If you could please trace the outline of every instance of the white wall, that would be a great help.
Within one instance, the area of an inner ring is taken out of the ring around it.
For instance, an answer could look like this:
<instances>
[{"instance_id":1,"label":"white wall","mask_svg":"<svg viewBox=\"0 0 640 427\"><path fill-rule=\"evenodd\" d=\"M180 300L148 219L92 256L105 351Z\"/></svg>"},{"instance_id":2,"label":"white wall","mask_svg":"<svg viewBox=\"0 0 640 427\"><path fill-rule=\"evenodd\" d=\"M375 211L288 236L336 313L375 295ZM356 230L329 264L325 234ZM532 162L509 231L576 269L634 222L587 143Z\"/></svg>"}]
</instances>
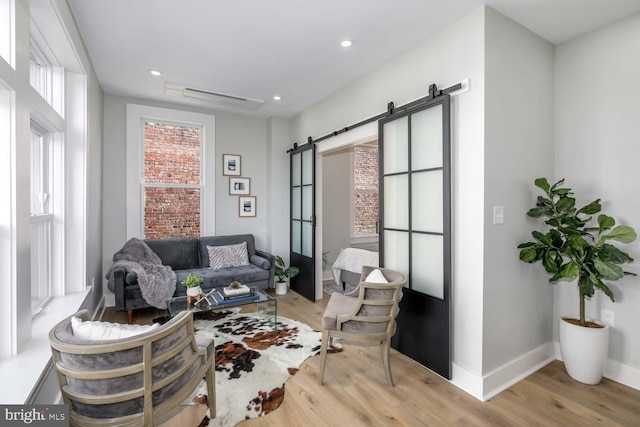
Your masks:
<instances>
[{"instance_id":1,"label":"white wall","mask_svg":"<svg viewBox=\"0 0 640 427\"><path fill-rule=\"evenodd\" d=\"M486 8L485 71L484 231L483 330L483 374L488 374L516 358L552 341L553 291L543 270L540 265L527 265L519 260L518 244L531 239L530 230L543 229L544 223L526 217L526 212L534 206L537 195L533 182L538 176L553 179L553 127L554 123L553 94L554 83L553 62L553 45L491 8ZM493 206L504 206L504 224L493 225Z\"/></svg>"},{"instance_id":2,"label":"white wall","mask_svg":"<svg viewBox=\"0 0 640 427\"><path fill-rule=\"evenodd\" d=\"M280 118L270 118L267 122L267 183L269 196L267 202L267 248L270 248L272 254L281 256L284 260L286 265L289 265L290 229L289 221L290 213L289 187L290 177L289 155L287 151L291 146L289 134L289 120Z\"/></svg>"},{"instance_id":3,"label":"white wall","mask_svg":"<svg viewBox=\"0 0 640 427\"><path fill-rule=\"evenodd\" d=\"M82 308L87 308L92 314L96 311L103 295L101 283L103 274L102 255L102 248L103 232L102 228L103 172L102 166L103 140L103 94L93 69L91 68L88 79L88 107L89 111L87 127L86 180L86 272L85 283L90 287L95 280L94 285Z\"/></svg>"},{"instance_id":4,"label":"white wall","mask_svg":"<svg viewBox=\"0 0 640 427\"><path fill-rule=\"evenodd\" d=\"M483 198L484 70L484 8L480 8L472 13L396 58L335 93L291 119L291 137L293 141L304 142L308 136L318 137L384 111L388 102L392 101L398 106L428 94L428 84L435 83L444 88L466 79L471 79L471 91L453 98L452 105L453 204L453 257L454 261L453 282L453 362L476 376L482 376L482 287L483 253L477 249L483 245Z\"/></svg>"},{"instance_id":5,"label":"white wall","mask_svg":"<svg viewBox=\"0 0 640 427\"><path fill-rule=\"evenodd\" d=\"M273 155L267 142L267 120L194 107L188 107L145 100L104 95L104 143L103 176L104 181L110 183L104 187L103 208L103 267L105 274L111 266L113 254L121 248L126 241L126 103L132 103L214 115L216 128L215 133L215 161L219 162L216 168L215 230L217 235L248 233L255 235L257 249L272 251L267 243L270 239L268 224L270 204L267 200L269 192L268 167L268 157ZM239 218L238 213L238 197L228 195L228 177L222 176L222 153L242 155L241 176L251 178L251 195L257 196L257 217ZM283 147L281 153L285 159L288 186L288 158ZM277 138L279 142L283 136L279 132ZM284 221L288 224L288 215Z\"/></svg>"},{"instance_id":6,"label":"white wall","mask_svg":"<svg viewBox=\"0 0 640 427\"><path fill-rule=\"evenodd\" d=\"M635 15L594 32L557 46L555 58L556 160L556 177L566 179L566 185L574 189L578 204L585 204L597 198L602 198L603 212L615 218L619 224L631 225L640 232L640 200L638 193L640 146L640 42L640 15ZM587 316L600 318L600 309L612 310L615 315L615 327L611 329L609 359L640 370L640 335L637 329L640 322L640 278L626 277L610 286L616 298L615 305L604 295L599 294L587 303ZM578 313L578 298L575 284L564 283L555 286L555 317ZM618 245L637 261L626 270L640 273L640 241L627 245Z\"/></svg>"},{"instance_id":7,"label":"white wall","mask_svg":"<svg viewBox=\"0 0 640 427\"><path fill-rule=\"evenodd\" d=\"M350 178L351 164L351 150L347 148L339 151L326 154L322 156L322 176L323 180L322 187L323 208L322 217L322 236L318 236L322 241L323 252L330 251L327 255L327 270L329 270L342 249L350 246L350 221L351 217L350 208L352 203L351 198Z\"/></svg>"}]
</instances>

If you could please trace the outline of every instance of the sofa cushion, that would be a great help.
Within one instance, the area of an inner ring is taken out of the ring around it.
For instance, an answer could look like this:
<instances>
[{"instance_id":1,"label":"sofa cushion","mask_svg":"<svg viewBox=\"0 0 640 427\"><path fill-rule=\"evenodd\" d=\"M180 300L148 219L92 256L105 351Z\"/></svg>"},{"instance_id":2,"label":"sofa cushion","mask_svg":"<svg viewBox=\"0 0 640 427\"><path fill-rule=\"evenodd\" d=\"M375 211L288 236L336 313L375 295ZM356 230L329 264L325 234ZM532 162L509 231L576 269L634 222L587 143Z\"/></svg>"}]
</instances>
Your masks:
<instances>
[{"instance_id":1,"label":"sofa cushion","mask_svg":"<svg viewBox=\"0 0 640 427\"><path fill-rule=\"evenodd\" d=\"M198 247L198 238L172 238L170 239L152 239L144 240L147 244L158 256L162 261L163 265L171 266L175 270L194 268L200 267L200 261Z\"/></svg>"},{"instance_id":2,"label":"sofa cushion","mask_svg":"<svg viewBox=\"0 0 640 427\"><path fill-rule=\"evenodd\" d=\"M210 268L213 270L217 270L222 268L235 267L239 267L249 265L249 260L246 241L239 244L222 246L207 246Z\"/></svg>"},{"instance_id":3,"label":"sofa cushion","mask_svg":"<svg viewBox=\"0 0 640 427\"><path fill-rule=\"evenodd\" d=\"M268 270L271 268L271 263L269 260L258 255L254 255L250 257L250 263L255 265L263 269Z\"/></svg>"},{"instance_id":4,"label":"sofa cushion","mask_svg":"<svg viewBox=\"0 0 640 427\"><path fill-rule=\"evenodd\" d=\"M244 235L214 236L210 236L200 237L199 241L200 249L200 257L201 263L198 267L205 268L210 267L208 250L206 246L224 246L238 244L245 242L247 243L247 251L249 258L256 253L255 249L254 236L250 234L246 234Z\"/></svg>"}]
</instances>

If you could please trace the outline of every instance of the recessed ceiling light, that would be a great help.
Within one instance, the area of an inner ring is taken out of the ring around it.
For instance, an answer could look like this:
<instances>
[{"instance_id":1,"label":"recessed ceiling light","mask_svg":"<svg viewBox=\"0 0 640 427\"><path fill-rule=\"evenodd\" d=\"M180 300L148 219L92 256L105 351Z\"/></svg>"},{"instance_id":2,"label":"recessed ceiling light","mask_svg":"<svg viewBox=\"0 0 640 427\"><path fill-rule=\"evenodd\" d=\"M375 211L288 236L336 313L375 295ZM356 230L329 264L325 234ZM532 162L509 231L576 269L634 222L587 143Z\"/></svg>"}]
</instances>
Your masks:
<instances>
[{"instance_id":1,"label":"recessed ceiling light","mask_svg":"<svg viewBox=\"0 0 640 427\"><path fill-rule=\"evenodd\" d=\"M347 47L351 47L352 43L350 40L343 40L340 44L342 45L340 46L347 48Z\"/></svg>"},{"instance_id":2,"label":"recessed ceiling light","mask_svg":"<svg viewBox=\"0 0 640 427\"><path fill-rule=\"evenodd\" d=\"M150 70L150 74L152 74L154 76L161 76L162 74L162 72L158 70Z\"/></svg>"},{"instance_id":3,"label":"recessed ceiling light","mask_svg":"<svg viewBox=\"0 0 640 427\"><path fill-rule=\"evenodd\" d=\"M273 98L273 100L277 101L281 100L281 96L278 95L274 95Z\"/></svg>"}]
</instances>

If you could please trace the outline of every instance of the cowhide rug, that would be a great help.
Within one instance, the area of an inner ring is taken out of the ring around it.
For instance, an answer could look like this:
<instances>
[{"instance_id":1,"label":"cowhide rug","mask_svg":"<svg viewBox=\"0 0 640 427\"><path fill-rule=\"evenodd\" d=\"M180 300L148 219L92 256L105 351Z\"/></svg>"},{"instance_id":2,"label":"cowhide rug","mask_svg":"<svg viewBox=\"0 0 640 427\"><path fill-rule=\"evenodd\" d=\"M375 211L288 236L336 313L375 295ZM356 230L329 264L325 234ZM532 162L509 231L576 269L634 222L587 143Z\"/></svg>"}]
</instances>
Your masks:
<instances>
[{"instance_id":1,"label":"cowhide rug","mask_svg":"<svg viewBox=\"0 0 640 427\"><path fill-rule=\"evenodd\" d=\"M283 401L285 382L296 373L304 360L320 352L321 332L315 331L306 324L278 316L278 329L273 329L273 317L256 314L244 314L231 309L223 312L199 313L194 323L197 336L202 335L214 338L216 347L216 393L217 413L215 419L210 419L209 411L200 426L232 426L245 419L263 416L278 408ZM190 400L198 400L198 395L207 395L206 384L204 379ZM341 345L337 344L328 351L335 352L342 351Z\"/></svg>"}]
</instances>

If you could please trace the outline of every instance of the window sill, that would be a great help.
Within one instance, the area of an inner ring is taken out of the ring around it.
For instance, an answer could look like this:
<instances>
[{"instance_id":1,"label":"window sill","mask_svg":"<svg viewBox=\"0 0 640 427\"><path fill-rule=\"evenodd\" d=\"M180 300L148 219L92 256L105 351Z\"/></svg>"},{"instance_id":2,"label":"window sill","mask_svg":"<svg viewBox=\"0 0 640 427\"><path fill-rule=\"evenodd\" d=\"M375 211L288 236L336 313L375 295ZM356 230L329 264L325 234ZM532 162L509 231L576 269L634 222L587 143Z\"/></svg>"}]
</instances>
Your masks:
<instances>
[{"instance_id":1,"label":"window sill","mask_svg":"<svg viewBox=\"0 0 640 427\"><path fill-rule=\"evenodd\" d=\"M51 357L48 335L51 328L64 318L76 312L90 291L83 291L52 299L32 321L32 338L19 354L9 359L0 361L0 377L3 381L0 390L0 403L5 404L24 404L37 384Z\"/></svg>"},{"instance_id":2,"label":"window sill","mask_svg":"<svg viewBox=\"0 0 640 427\"><path fill-rule=\"evenodd\" d=\"M370 235L364 235L350 236L350 241L352 244L373 243L377 243L379 239L379 238L378 234L374 234Z\"/></svg>"}]
</instances>

